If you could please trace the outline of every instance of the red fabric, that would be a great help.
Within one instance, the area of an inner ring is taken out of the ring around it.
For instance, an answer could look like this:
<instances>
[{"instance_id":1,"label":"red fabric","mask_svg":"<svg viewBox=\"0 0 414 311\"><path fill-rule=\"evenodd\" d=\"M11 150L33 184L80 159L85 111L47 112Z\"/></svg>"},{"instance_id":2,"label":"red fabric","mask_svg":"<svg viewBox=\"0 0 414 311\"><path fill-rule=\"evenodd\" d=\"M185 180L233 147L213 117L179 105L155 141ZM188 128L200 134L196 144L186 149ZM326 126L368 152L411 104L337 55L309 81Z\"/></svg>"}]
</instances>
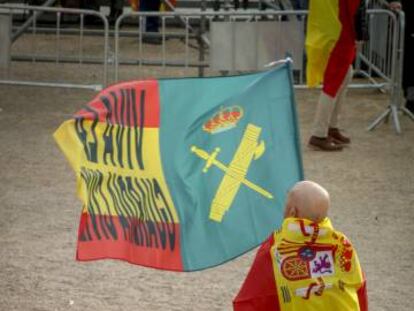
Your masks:
<instances>
[{"instance_id":1,"label":"red fabric","mask_svg":"<svg viewBox=\"0 0 414 311\"><path fill-rule=\"evenodd\" d=\"M88 108L82 110L75 115L75 118L83 118L87 120L93 120L97 119L101 122L106 122L110 124L114 124L131 127L135 127L158 128L160 121L160 100L158 80L146 80L137 82L135 81L119 83L108 88L93 100L88 106Z\"/></svg>"},{"instance_id":2,"label":"red fabric","mask_svg":"<svg viewBox=\"0 0 414 311\"><path fill-rule=\"evenodd\" d=\"M335 46L330 55L324 75L323 84L323 91L331 97L335 97L345 77L350 66L354 60L356 53L356 47L355 42L356 38L354 22L355 24L355 16L361 0L347 0L345 1L339 0L339 17L342 27L340 36Z\"/></svg>"},{"instance_id":3,"label":"red fabric","mask_svg":"<svg viewBox=\"0 0 414 311\"><path fill-rule=\"evenodd\" d=\"M154 227L157 231L149 235L149 231L138 230L139 220L131 223L127 231L123 226L119 216L109 216L96 215L93 219L88 213L83 213L80 222L76 259L79 261L86 261L102 259L115 259L124 260L130 263L154 268L178 271L183 271L183 265L181 256L180 237L180 228L179 224L167 224L154 223ZM164 233L165 241L165 247L162 246L161 239L161 233ZM171 232L175 234L173 244L170 242ZM112 229L113 235L110 234L110 229ZM164 232L160 232L160 228L164 230Z\"/></svg>"},{"instance_id":4,"label":"red fabric","mask_svg":"<svg viewBox=\"0 0 414 311\"><path fill-rule=\"evenodd\" d=\"M256 311L260 310L271 311L280 311L279 306L279 298L278 298L274 275L272 260L270 250L274 242L273 233L270 238L262 244L256 255L255 259L240 291L233 302L233 309L236 311Z\"/></svg>"},{"instance_id":5,"label":"red fabric","mask_svg":"<svg viewBox=\"0 0 414 311\"><path fill-rule=\"evenodd\" d=\"M365 273L364 275L364 280L363 284L359 290L357 292L359 302L360 310L361 311L368 311L368 304L367 291Z\"/></svg>"}]
</instances>

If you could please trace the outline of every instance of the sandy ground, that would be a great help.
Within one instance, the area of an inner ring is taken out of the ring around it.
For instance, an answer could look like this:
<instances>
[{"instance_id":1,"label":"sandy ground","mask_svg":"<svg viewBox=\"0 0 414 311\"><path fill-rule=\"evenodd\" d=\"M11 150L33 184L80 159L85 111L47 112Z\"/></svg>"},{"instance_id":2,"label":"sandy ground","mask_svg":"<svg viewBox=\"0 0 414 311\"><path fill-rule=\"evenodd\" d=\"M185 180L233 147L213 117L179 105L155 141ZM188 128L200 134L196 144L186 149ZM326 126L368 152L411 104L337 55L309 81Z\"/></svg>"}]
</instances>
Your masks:
<instances>
[{"instance_id":1,"label":"sandy ground","mask_svg":"<svg viewBox=\"0 0 414 311\"><path fill-rule=\"evenodd\" d=\"M110 260L85 263L79 263L74 260L80 203L76 198L74 174L53 140L52 134L59 125L92 98L94 93L90 91L0 86L0 310L222 310L231 310L231 302L242 282L254 257L255 250L222 266L195 273L176 273L159 271ZM333 154L311 151L306 146L318 92L304 90L297 92L297 98L306 178L315 180L325 186L331 194L333 201L331 216L336 227L346 233L354 243L368 278L370 310L379 311L388 310L409 311L413 309L411 301L414 285L414 124L406 116L401 116L403 135L397 136L389 123L369 133L365 128L387 105L387 97L375 90L350 90L347 108L347 132L353 139L352 146L341 152ZM83 67L81 71L68 65L59 67L61 73L93 78L93 73ZM158 75L152 68L135 75ZM33 70L30 74L34 77L48 73ZM15 72L22 74L23 68L34 68L27 64Z\"/></svg>"}]
</instances>

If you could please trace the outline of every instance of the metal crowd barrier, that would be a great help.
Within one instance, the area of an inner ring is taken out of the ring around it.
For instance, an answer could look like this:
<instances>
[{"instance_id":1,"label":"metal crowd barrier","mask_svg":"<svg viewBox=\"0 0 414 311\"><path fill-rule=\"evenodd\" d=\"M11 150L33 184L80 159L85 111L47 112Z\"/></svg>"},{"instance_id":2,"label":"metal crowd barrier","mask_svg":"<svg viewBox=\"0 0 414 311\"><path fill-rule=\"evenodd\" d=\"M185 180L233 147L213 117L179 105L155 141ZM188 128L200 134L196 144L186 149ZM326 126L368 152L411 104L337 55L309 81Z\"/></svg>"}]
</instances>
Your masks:
<instances>
[{"instance_id":1,"label":"metal crowd barrier","mask_svg":"<svg viewBox=\"0 0 414 311\"><path fill-rule=\"evenodd\" d=\"M384 86L391 85L395 75L395 69L397 58L398 33L399 29L395 15L391 11L378 9L369 10L369 32L370 40L364 44L359 52L356 66L356 70L361 74L370 80L374 84L378 84L380 80L385 82Z\"/></svg>"},{"instance_id":2,"label":"metal crowd barrier","mask_svg":"<svg viewBox=\"0 0 414 311\"><path fill-rule=\"evenodd\" d=\"M295 88L305 88L305 74L306 58L304 46L307 11L270 11L235 11L186 13L180 12L151 13L133 12L121 15L115 25L115 81L119 80L119 68L124 65L135 65L141 67L146 65L157 66L164 69L172 66L185 68L196 67L199 75L210 74L215 75L259 70L263 69L263 65L275 59L284 58L288 52L294 60ZM404 12L393 12L389 10L376 8L367 10L369 20L370 40L362 45L358 50L356 64L356 72L366 78L363 82L355 79L349 88L374 88L388 93L390 97L389 108L367 129L372 130L385 118L392 114L395 128L399 134L401 131L397 113L400 108L401 96L401 79L403 51ZM125 18L138 20L139 27L134 30L138 43L137 53L132 58L122 57L122 51L127 45L120 43L122 24ZM179 60L169 60L169 49L171 45L167 40L174 37L183 37L184 52ZM145 18L156 17L160 20L160 33L145 33L144 28ZM169 20L178 18L184 20L182 34L172 33L165 27ZM205 32L191 34L188 27L195 21L204 25ZM143 42L146 37L160 38L159 50ZM198 45L198 57L191 47L191 40ZM262 46L266 44L268 51L263 51ZM199 40L202 34L208 40ZM145 53L149 47L152 52Z\"/></svg>"},{"instance_id":3,"label":"metal crowd barrier","mask_svg":"<svg viewBox=\"0 0 414 311\"><path fill-rule=\"evenodd\" d=\"M114 31L115 42L114 63L114 77L115 81L119 81L119 67L123 65L129 65L138 66L139 70L144 66L156 66L165 69L168 67L183 68L181 69L197 68L201 76L203 69L209 65L204 60L205 47L210 45L205 33L201 33L199 29L195 29L192 25L196 25L200 27L203 23L204 17L198 13L158 12L130 12L122 14L116 21ZM147 17L159 19L160 31L156 33L152 32L145 32L145 23ZM137 21L138 27L131 28L129 25L126 30L121 30L125 20L133 20ZM136 47L136 53L124 58L121 54L124 48L131 49ZM126 33L136 39L134 41L120 42L125 38L124 33ZM145 39L154 40L159 40L159 46L145 43ZM181 27L167 27L172 21L180 21ZM178 41L177 44L170 44L172 40Z\"/></svg>"},{"instance_id":4,"label":"metal crowd barrier","mask_svg":"<svg viewBox=\"0 0 414 311\"><path fill-rule=\"evenodd\" d=\"M304 73L305 69L305 63L304 34L307 11L251 11L247 12L233 11L224 12L210 12L188 13L168 12L164 13L134 12L124 14L119 17L115 25L115 51L114 55L115 67L115 81L119 81L119 67L123 65L133 65L142 66L146 65L157 66L164 68L171 66L184 68L193 67L208 69L215 69L214 74L218 71L229 72L251 71L263 69L264 63L260 64L260 59L253 60L259 63L252 67L246 63L262 56L257 50L257 44L262 44L265 39L267 46L272 45L268 61L284 58L286 53L293 54L293 58L298 75L296 87L301 88L305 87ZM393 91L398 82L395 68L399 67L399 60L402 49L402 40L399 40L400 25L394 13L387 10L374 9L368 11L370 23L371 40L365 43L358 54L357 65L357 70L367 78L367 83L351 84L352 88L375 88ZM129 45L119 43L122 39L122 22L126 19L136 18L140 26L131 31L135 36L138 43L137 53L130 58L121 56L122 50ZM189 25L202 19L206 21L206 38L203 51L199 48L199 53L209 54L209 59L200 60L190 56L191 47L190 40L199 40L198 34L190 34ZM170 60L168 38L183 38L184 52L180 60ZM147 17L157 17L160 21L160 31L156 33L146 33L143 26ZM185 22L182 32L170 32L166 27L168 20L180 18ZM160 45L158 49L143 42L144 37L160 38ZM262 31L268 32L268 36L260 36ZM273 28L261 27L267 23ZM151 49L152 53L145 53L145 49ZM261 24L258 31L254 24Z\"/></svg>"},{"instance_id":5,"label":"metal crowd barrier","mask_svg":"<svg viewBox=\"0 0 414 311\"><path fill-rule=\"evenodd\" d=\"M107 84L109 78L108 69L113 69L110 82L137 77L131 68L146 75L165 76L177 75L176 69L180 70L179 75L224 75L242 72L262 70L266 64L276 59L285 58L287 53L294 60L295 88L306 88L305 77L306 58L304 46L307 11L283 10L212 11L190 12L132 12L122 14L116 21L113 32L114 40L114 52L110 51L108 21L104 15L96 11L44 7L0 5L0 13L13 15L25 10L33 15L31 27L25 31L25 36L31 36L32 49L23 53L12 53L13 62L21 61L57 63L95 64L102 67L101 85L78 84L54 81L40 81L0 80L0 83L27 85L93 88L98 89ZM402 97L401 88L401 79L404 37L404 13L375 8L368 10L370 31L370 40L359 50L356 62L356 71L366 78L363 82L357 80L349 86L353 88L375 88L390 94L389 108L369 127L370 131L391 115L397 132L401 131L398 116ZM36 47L39 33L55 38L55 53L41 53ZM39 27L35 13L56 14L56 23L51 34L51 27ZM89 35L94 36L94 42L101 36L103 53L102 57L86 56L85 52L96 47L88 44L90 40L84 39ZM145 32L145 22L148 17L158 18L161 30L156 33ZM65 55L60 43L77 35L78 49L75 54L73 47ZM85 28L85 16L94 16L100 20L102 27L95 29ZM62 27L62 16L75 15L79 20L76 26ZM148 37L159 41L159 45L148 44ZM152 66L151 71L145 72L147 66ZM135 21L135 26L131 26L131 21Z\"/></svg>"},{"instance_id":6,"label":"metal crowd barrier","mask_svg":"<svg viewBox=\"0 0 414 311\"><path fill-rule=\"evenodd\" d=\"M14 21L23 13L30 16L31 24L25 23L26 30L20 38L14 42L10 39L11 49L10 63L7 69L3 69L1 84L31 86L77 88L99 90L108 84L109 26L106 16L97 11L51 7L10 5L0 5L0 14L8 16ZM42 66L34 66L43 63L54 64L58 66L64 66L68 63L74 63L80 65L79 70L70 69L77 78L69 78L68 82L63 77L69 70L62 70L55 73L60 76L52 78L54 80L39 78L35 81L29 81L24 78L14 79L4 79L3 77L9 78L13 68L16 63L27 62L33 66L28 67L25 76L30 77L33 69L37 73L49 77L48 66L45 70ZM85 18L94 18L95 27L100 27L102 37L96 43L96 37L92 43L86 33L85 24ZM84 76L82 78L82 65L90 65L97 64L98 78L94 75L89 84L80 82L88 79ZM44 27L39 26L38 18L40 14L54 15L55 26L47 25L47 29L54 29L53 32L43 32ZM86 55L91 48L103 53L101 57ZM72 27L71 39L66 35L67 27ZM62 23L63 18L70 18L70 25ZM17 32L21 32L22 28L18 28L11 36L12 40ZM54 48L50 50L50 43L54 39ZM26 38L28 44L20 44ZM49 47L45 49L42 45ZM73 33L77 33L76 38Z\"/></svg>"},{"instance_id":7,"label":"metal crowd barrier","mask_svg":"<svg viewBox=\"0 0 414 311\"><path fill-rule=\"evenodd\" d=\"M234 72L251 71L263 69L263 65L276 59L285 58L287 52L293 52L293 59L297 65L297 70L303 73L303 52L305 11L252 11L166 12L132 12L121 15L115 23L115 50L114 57L115 67L114 78L116 82L120 79L119 68L124 65L149 66L158 66L165 69L168 67L197 68L199 76L208 75L226 74ZM135 19L139 26L133 31L136 37L137 49L137 54L125 58L123 51L129 47L126 42L122 43L122 26L125 19ZM160 31L156 33L145 32L144 28L145 20L149 17L159 18L160 24ZM271 55L266 55L264 47L256 46L248 39L256 37L272 41ZM169 39L181 39L182 52L179 56L171 49L176 49L177 45L170 44ZM182 23L182 28L169 29L166 27L170 21L180 19ZM145 43L145 38L156 38L160 39L160 45L156 47ZM237 64L232 64L231 60L236 50L242 50L249 55L238 54ZM276 37L271 37L273 26L278 33L279 45L275 41ZM294 37L285 35L294 33ZM190 27L197 24L198 28ZM292 39L296 44L291 44Z\"/></svg>"},{"instance_id":8,"label":"metal crowd barrier","mask_svg":"<svg viewBox=\"0 0 414 311\"><path fill-rule=\"evenodd\" d=\"M366 65L368 69L360 72L366 77L375 83L377 79L382 79L387 82L390 94L390 99L388 107L368 126L368 130L373 130L383 122L387 122L391 116L396 133L401 134L401 128L399 118L399 112L408 115L414 122L414 115L402 105L403 98L402 87L402 77L404 58L405 15L403 11L392 12L386 11L390 13L386 16L371 17L369 21L371 40L364 47L360 56ZM388 21L392 18L392 22Z\"/></svg>"}]
</instances>

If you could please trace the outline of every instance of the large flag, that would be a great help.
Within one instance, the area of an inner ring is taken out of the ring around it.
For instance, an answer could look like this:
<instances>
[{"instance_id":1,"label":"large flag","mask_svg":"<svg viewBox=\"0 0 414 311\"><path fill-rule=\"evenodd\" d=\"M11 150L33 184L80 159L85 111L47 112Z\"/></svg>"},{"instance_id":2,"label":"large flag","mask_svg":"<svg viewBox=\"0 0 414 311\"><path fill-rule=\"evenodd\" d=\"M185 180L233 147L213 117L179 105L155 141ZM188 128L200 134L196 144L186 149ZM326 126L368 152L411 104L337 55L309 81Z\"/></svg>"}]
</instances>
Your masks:
<instances>
[{"instance_id":1,"label":"large flag","mask_svg":"<svg viewBox=\"0 0 414 311\"><path fill-rule=\"evenodd\" d=\"M361 1L366 0L310 0L309 7L309 13L307 27L306 45L307 57L307 82L308 86L313 87L319 85L322 81L324 84L323 89L326 94L335 97L355 57L356 46L355 45L356 36L355 31L355 16Z\"/></svg>"},{"instance_id":2,"label":"large flag","mask_svg":"<svg viewBox=\"0 0 414 311\"><path fill-rule=\"evenodd\" d=\"M285 194L292 185L302 178L301 155L289 62L267 72L228 77L171 79L124 82L107 88L71 119L63 123L54 136L76 173L79 197L83 203L76 258L81 261L108 258L125 260L131 263L176 271L193 271L221 264L257 246L281 223Z\"/></svg>"},{"instance_id":3,"label":"large flag","mask_svg":"<svg viewBox=\"0 0 414 311\"><path fill-rule=\"evenodd\" d=\"M368 311L366 284L355 249L345 235L335 230L328 218L318 224L313 223L309 220L296 218L287 218L280 229L271 234L258 251L252 266L241 289L233 303L235 311L255 311L259 310L274 311Z\"/></svg>"}]
</instances>

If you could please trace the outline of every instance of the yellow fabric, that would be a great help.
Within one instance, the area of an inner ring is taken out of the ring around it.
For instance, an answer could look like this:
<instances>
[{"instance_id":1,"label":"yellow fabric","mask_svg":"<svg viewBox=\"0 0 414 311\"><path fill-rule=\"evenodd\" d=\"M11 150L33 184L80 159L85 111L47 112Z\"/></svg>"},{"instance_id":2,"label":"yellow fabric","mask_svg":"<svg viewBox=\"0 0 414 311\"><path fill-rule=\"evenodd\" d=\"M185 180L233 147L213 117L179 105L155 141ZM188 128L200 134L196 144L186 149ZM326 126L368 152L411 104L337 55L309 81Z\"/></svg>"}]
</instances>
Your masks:
<instances>
[{"instance_id":1,"label":"yellow fabric","mask_svg":"<svg viewBox=\"0 0 414 311\"><path fill-rule=\"evenodd\" d=\"M309 13L307 25L306 45L307 57L307 83L309 87L314 87L319 85L323 80L324 73L327 65L330 54L339 38L342 26L339 17L339 0L310 0L309 9Z\"/></svg>"},{"instance_id":2,"label":"yellow fabric","mask_svg":"<svg viewBox=\"0 0 414 311\"><path fill-rule=\"evenodd\" d=\"M160 187L172 214L172 219L174 223L179 223L178 216L166 184L162 168L159 146L159 128L145 128L145 133L143 136L143 142L146 152L143 153L144 170L136 169L131 169L117 165L118 151L114 146L112 153L116 165L104 163L104 132L107 127L106 123L98 122L92 132L93 121L87 120L83 121L83 126L87 134L87 142L96 142L98 147L97 150L97 162L88 161L84 151L84 147L77 134L75 128L75 120L69 120L62 124L54 134L55 139L76 173L77 177L77 188L78 196L84 204L85 213L89 200L93 200L94 205L99 206L99 215L108 215L119 216L119 212L115 211L114 207L116 204L113 200L113 196L109 195L108 182L114 182L113 176L122 176L123 179L128 178L134 178L133 189L136 193L140 192L139 188L136 183L140 184L142 190L149 186L143 180L156 180ZM131 131L129 135L123 135L121 145L123 149L122 154L124 161L127 161L128 152L131 152L131 160L134 167L138 166L136 158L134 155L137 139L135 131ZM91 182L87 183L81 174L87 174L97 176L102 176L102 182L98 189L95 183ZM153 202L161 208L165 205L164 198L156 197ZM152 221L160 221L159 216L154 213ZM112 125L114 131L116 132L118 125ZM116 146L114 134L113 139L113 145ZM91 198L91 193L95 194Z\"/></svg>"},{"instance_id":3,"label":"yellow fabric","mask_svg":"<svg viewBox=\"0 0 414 311\"><path fill-rule=\"evenodd\" d=\"M280 231L274 233L275 243L271 249L271 253L281 311L360 311L357 291L363 283L363 277L358 258L356 253L352 246L343 234L334 230L328 217L318 225L317 230L308 219L288 218L284 222ZM304 255L313 253L305 260ZM306 237L301 227L305 229Z\"/></svg>"}]
</instances>

